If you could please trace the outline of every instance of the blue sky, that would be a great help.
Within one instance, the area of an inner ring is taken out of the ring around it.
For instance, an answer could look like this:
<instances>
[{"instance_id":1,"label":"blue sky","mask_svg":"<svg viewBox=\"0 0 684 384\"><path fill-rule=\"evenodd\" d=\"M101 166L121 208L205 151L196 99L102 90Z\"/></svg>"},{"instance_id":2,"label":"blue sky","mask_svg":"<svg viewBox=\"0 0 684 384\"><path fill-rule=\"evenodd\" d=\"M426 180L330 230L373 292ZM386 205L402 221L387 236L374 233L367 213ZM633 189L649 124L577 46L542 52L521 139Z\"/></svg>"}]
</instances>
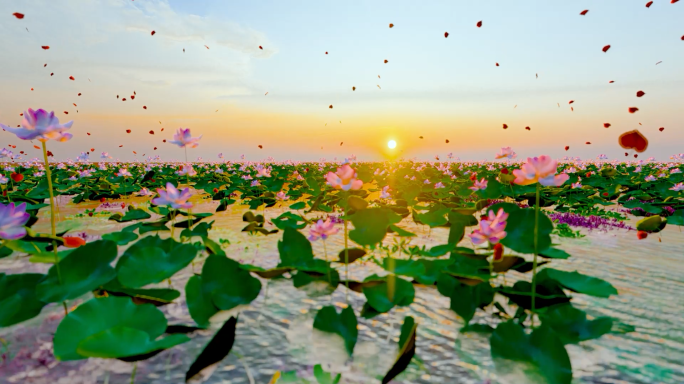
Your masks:
<instances>
[{"instance_id":1,"label":"blue sky","mask_svg":"<svg viewBox=\"0 0 684 384\"><path fill-rule=\"evenodd\" d=\"M451 152L463 159L491 159L501 146L511 146L521 157L542 154L593 157L604 152L612 158L624 158L624 151L617 144L618 134L638 127L652 143L645 155L665 159L674 153L684 152L681 104L684 86L684 2L655 1L649 10L641 0L605 0L597 2L502 1L301 1L63 0L7 0L0 3L0 49L12 58L1 70L0 122L15 126L20 120L18 113L29 107L69 111L75 137L70 143L52 145L58 158L74 157L91 146L125 160L156 153L167 159L182 157L182 152L160 141L180 126L189 127L204 140L192 155L214 160L218 151L235 160L242 154L254 160L266 158L312 160L357 154L361 160L383 159L388 153L384 146L389 139L396 139L403 156L428 159ZM139 95L134 103L117 101L115 95L135 92ZM29 151L32 146L8 136L5 141ZM26 13L26 19L16 21L12 12ZM634 105L641 110L632 116L626 111ZM642 99L634 96L639 89L647 93ZM40 50L40 45L51 45L50 51ZM607 54L600 49L610 43Z\"/></svg>"}]
</instances>

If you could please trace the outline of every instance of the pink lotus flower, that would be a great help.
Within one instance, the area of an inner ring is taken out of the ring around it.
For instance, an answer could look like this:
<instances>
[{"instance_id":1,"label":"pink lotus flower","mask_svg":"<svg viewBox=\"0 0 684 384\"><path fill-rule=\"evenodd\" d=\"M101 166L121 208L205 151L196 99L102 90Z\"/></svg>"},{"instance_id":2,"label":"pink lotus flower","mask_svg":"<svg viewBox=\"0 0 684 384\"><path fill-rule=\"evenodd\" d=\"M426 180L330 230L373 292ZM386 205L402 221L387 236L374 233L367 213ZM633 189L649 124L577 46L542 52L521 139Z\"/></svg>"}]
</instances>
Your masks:
<instances>
[{"instance_id":1,"label":"pink lotus flower","mask_svg":"<svg viewBox=\"0 0 684 384\"><path fill-rule=\"evenodd\" d=\"M256 168L257 172L256 177L271 177L271 171L267 168L265 167L261 164L259 164Z\"/></svg>"},{"instance_id":2,"label":"pink lotus flower","mask_svg":"<svg viewBox=\"0 0 684 384\"><path fill-rule=\"evenodd\" d=\"M683 191L684 191L684 183L682 182L676 184L669 190L678 191L676 192Z\"/></svg>"},{"instance_id":3,"label":"pink lotus flower","mask_svg":"<svg viewBox=\"0 0 684 384\"><path fill-rule=\"evenodd\" d=\"M556 175L557 167L557 162L547 155L542 155L542 156L531 158L527 158L527 162L519 169L513 171L513 175L517 177L513 182L520 185L526 185L533 184L537 182L544 186L559 186L563 184L569 179L569 175L565 174Z\"/></svg>"},{"instance_id":4,"label":"pink lotus flower","mask_svg":"<svg viewBox=\"0 0 684 384\"><path fill-rule=\"evenodd\" d=\"M487 219L482 219L479 224L479 228L474 230L470 237L474 244L480 244L487 241L492 244L496 244L501 240L506 237L505 227L506 227L508 215L501 207L495 215L493 210L489 210L488 217Z\"/></svg>"},{"instance_id":5,"label":"pink lotus flower","mask_svg":"<svg viewBox=\"0 0 684 384\"><path fill-rule=\"evenodd\" d=\"M159 205L167 205L174 209L182 208L187 209L192 207L192 203L187 201L191 196L190 188L186 188L180 192L172 183L166 183L166 189L158 188L157 192L160 196L151 200L152 204Z\"/></svg>"},{"instance_id":6,"label":"pink lotus flower","mask_svg":"<svg viewBox=\"0 0 684 384\"><path fill-rule=\"evenodd\" d=\"M482 178L480 181L474 180L473 185L474 186L470 187L468 188L474 191L483 190L487 188L488 182L486 179Z\"/></svg>"},{"instance_id":7,"label":"pink lotus flower","mask_svg":"<svg viewBox=\"0 0 684 384\"><path fill-rule=\"evenodd\" d=\"M73 121L59 125L59 120L55 115L53 111L49 113L43 109L39 109L35 111L29 108L23 115L22 126L17 128L13 128L0 124L1 128L16 135L19 139L26 140L30 140L37 139L42 142L50 140L62 141L67 141L72 138L72 134L64 132L72 126Z\"/></svg>"},{"instance_id":8,"label":"pink lotus flower","mask_svg":"<svg viewBox=\"0 0 684 384\"><path fill-rule=\"evenodd\" d=\"M336 189L340 189L345 191L352 190L357 190L361 189L363 185L363 181L356 179L356 171L347 164L345 164L339 167L335 173L329 172L326 176L327 184L331 186Z\"/></svg>"},{"instance_id":9,"label":"pink lotus flower","mask_svg":"<svg viewBox=\"0 0 684 384\"><path fill-rule=\"evenodd\" d=\"M572 189L576 189L581 188L584 186L581 183L581 178L578 178L578 181L576 183L572 183L571 185Z\"/></svg>"},{"instance_id":10,"label":"pink lotus flower","mask_svg":"<svg viewBox=\"0 0 684 384\"><path fill-rule=\"evenodd\" d=\"M390 199L391 197L391 196L389 192L389 186L384 186L386 187L383 187L380 194L380 198L383 199Z\"/></svg>"},{"instance_id":11,"label":"pink lotus flower","mask_svg":"<svg viewBox=\"0 0 684 384\"><path fill-rule=\"evenodd\" d=\"M130 177L133 175L125 168L121 168L118 173L117 175L121 177L121 176L126 177Z\"/></svg>"},{"instance_id":12,"label":"pink lotus flower","mask_svg":"<svg viewBox=\"0 0 684 384\"><path fill-rule=\"evenodd\" d=\"M516 153L512 151L511 147L502 147L500 152L496 155L496 159L500 159L504 158L513 159L517 157Z\"/></svg>"},{"instance_id":13,"label":"pink lotus flower","mask_svg":"<svg viewBox=\"0 0 684 384\"><path fill-rule=\"evenodd\" d=\"M27 223L31 216L30 214L26 212L26 203L22 203L16 207L14 203L4 204L0 203L0 238L7 240L15 240L23 238L27 233L26 228L23 226Z\"/></svg>"},{"instance_id":14,"label":"pink lotus flower","mask_svg":"<svg viewBox=\"0 0 684 384\"><path fill-rule=\"evenodd\" d=\"M647 175L649 176L645 177L645 181L655 181L656 179L656 177L652 175Z\"/></svg>"},{"instance_id":15,"label":"pink lotus flower","mask_svg":"<svg viewBox=\"0 0 684 384\"><path fill-rule=\"evenodd\" d=\"M199 145L199 141L202 137L202 134L198 137L192 138L190 130L188 127L187 129L179 128L174 135L174 140L168 142L177 145L182 148L186 147L195 148Z\"/></svg>"},{"instance_id":16,"label":"pink lotus flower","mask_svg":"<svg viewBox=\"0 0 684 384\"><path fill-rule=\"evenodd\" d=\"M326 221L319 219L317 223L312 226L310 234L309 240L314 241L320 238L324 240L331 235L336 234L340 229L335 227L335 222L334 224L329 217Z\"/></svg>"},{"instance_id":17,"label":"pink lotus flower","mask_svg":"<svg viewBox=\"0 0 684 384\"><path fill-rule=\"evenodd\" d=\"M281 191L276 194L276 199L282 201L284 201L289 199L289 197L285 192Z\"/></svg>"}]
</instances>

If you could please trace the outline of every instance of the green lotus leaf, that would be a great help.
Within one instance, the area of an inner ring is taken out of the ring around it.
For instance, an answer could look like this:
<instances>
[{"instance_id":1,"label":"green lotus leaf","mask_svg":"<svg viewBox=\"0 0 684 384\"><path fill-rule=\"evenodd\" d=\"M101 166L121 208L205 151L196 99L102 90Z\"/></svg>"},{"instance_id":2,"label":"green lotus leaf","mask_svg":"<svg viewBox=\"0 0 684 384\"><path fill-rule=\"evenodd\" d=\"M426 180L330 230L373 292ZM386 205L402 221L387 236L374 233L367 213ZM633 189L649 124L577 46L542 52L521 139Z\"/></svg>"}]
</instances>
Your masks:
<instances>
[{"instance_id":1,"label":"green lotus leaf","mask_svg":"<svg viewBox=\"0 0 684 384\"><path fill-rule=\"evenodd\" d=\"M198 250L192 245L179 243L170 238L162 240L159 235L142 238L127 249L118 261L116 267L119 281L126 287L137 288L154 283L159 283L172 276L192 262Z\"/></svg>"},{"instance_id":2,"label":"green lotus leaf","mask_svg":"<svg viewBox=\"0 0 684 384\"><path fill-rule=\"evenodd\" d=\"M63 319L57 328L54 338L54 355L61 361L79 360L91 357L114 358L122 358L147 354L156 351L170 348L190 340L187 336L178 334L161 339L157 339L165 332L167 322L162 312L150 304L135 305L130 298L111 296L103 298L94 298L81 305Z\"/></svg>"}]
</instances>

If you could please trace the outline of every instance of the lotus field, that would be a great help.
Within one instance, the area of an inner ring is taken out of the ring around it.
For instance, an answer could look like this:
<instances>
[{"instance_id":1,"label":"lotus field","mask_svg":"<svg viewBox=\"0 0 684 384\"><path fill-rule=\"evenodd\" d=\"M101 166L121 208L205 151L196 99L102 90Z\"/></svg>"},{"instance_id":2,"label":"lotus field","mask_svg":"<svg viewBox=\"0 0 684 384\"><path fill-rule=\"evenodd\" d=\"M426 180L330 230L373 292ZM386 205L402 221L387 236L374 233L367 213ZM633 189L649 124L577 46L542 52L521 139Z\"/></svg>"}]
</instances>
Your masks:
<instances>
[{"instance_id":1,"label":"lotus field","mask_svg":"<svg viewBox=\"0 0 684 384\"><path fill-rule=\"evenodd\" d=\"M582 383L594 367L613 367L615 378L674 383L683 376L663 363L658 373L641 367L626 369L619 351L614 364L597 355L591 363L581 360L604 339L650 348L661 348L631 334L648 333L638 315L611 316L615 304L645 296L650 287L632 288L616 273L616 282L593 276L592 271L606 275L588 263L603 252L587 246L585 237L617 244L654 251L637 255L641 260L673 256L662 244L672 243L681 256L683 234L675 227L684 225L684 176L680 162L556 161L545 155L514 162L511 148L503 148L498 162L356 162L353 157L341 162L133 162L50 162L47 146L70 138L68 127L48 112L28 110L22 128L3 127L23 139L41 140L44 159L4 163L0 212L0 315L3 382L94 382L178 382L365 383L369 382ZM170 141L186 151L200 142L183 128ZM601 268L617 268L631 260L605 257ZM638 272L647 276L649 263L658 269L658 260L645 261ZM438 362L457 359L456 367L444 368ZM632 299L621 299L623 288Z\"/></svg>"}]
</instances>

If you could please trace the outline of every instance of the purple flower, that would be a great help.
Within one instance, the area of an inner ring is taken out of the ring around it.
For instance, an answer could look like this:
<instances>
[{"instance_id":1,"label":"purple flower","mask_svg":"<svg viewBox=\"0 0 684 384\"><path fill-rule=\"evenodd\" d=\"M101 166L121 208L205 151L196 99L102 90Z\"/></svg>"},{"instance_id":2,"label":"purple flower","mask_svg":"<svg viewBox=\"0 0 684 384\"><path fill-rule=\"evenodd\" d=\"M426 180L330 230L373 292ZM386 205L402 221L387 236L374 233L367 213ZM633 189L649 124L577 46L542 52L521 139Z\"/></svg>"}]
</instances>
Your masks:
<instances>
[{"instance_id":1,"label":"purple flower","mask_svg":"<svg viewBox=\"0 0 684 384\"><path fill-rule=\"evenodd\" d=\"M191 203L187 201L191 195L189 188L185 188L184 190L180 191L170 183L166 183L166 190L160 188L156 190L160 197L152 199L152 203L156 205L167 205L174 209L184 208L187 209L192 207Z\"/></svg>"},{"instance_id":2,"label":"purple flower","mask_svg":"<svg viewBox=\"0 0 684 384\"><path fill-rule=\"evenodd\" d=\"M16 240L26 236L27 232L24 226L30 218L30 214L26 212L26 203L23 203L17 206L12 202L7 205L0 203L0 238L7 240Z\"/></svg>"},{"instance_id":3,"label":"purple flower","mask_svg":"<svg viewBox=\"0 0 684 384\"><path fill-rule=\"evenodd\" d=\"M48 112L42 109L39 109L35 111L29 108L24 114L24 118L22 122L21 127L13 128L0 124L3 129L16 135L19 139L26 140L30 140L37 139L43 142L50 140L63 141L67 141L72 138L72 134L64 132L73 125L73 121L59 125L59 119L55 116L54 112Z\"/></svg>"},{"instance_id":4,"label":"purple flower","mask_svg":"<svg viewBox=\"0 0 684 384\"><path fill-rule=\"evenodd\" d=\"M598 229L604 231L611 229L626 229L630 230L634 229L623 222L613 218L609 219L594 215L586 216L568 212L553 212L548 214L549 218L553 221L559 224L566 224L573 227L581 227L591 229L589 230Z\"/></svg>"},{"instance_id":5,"label":"purple flower","mask_svg":"<svg viewBox=\"0 0 684 384\"><path fill-rule=\"evenodd\" d=\"M182 148L187 146L191 148L196 148L199 144L199 140L201 139L202 135L198 137L192 138L190 130L188 127L187 129L179 128L174 136L174 140L168 142L177 145Z\"/></svg>"}]
</instances>

